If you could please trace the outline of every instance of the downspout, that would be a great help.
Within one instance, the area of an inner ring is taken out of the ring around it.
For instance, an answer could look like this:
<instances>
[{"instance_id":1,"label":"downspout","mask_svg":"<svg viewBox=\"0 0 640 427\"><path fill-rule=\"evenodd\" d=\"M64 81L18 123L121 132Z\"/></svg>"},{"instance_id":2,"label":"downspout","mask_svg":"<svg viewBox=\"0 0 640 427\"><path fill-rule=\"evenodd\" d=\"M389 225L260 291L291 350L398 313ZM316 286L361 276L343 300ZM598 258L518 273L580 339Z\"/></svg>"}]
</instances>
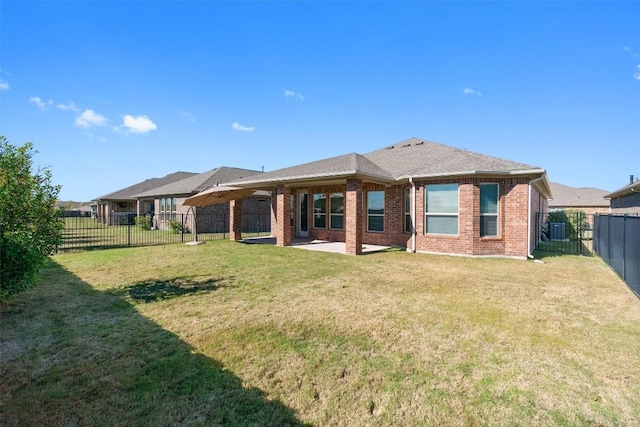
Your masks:
<instances>
[{"instance_id":1,"label":"downspout","mask_svg":"<svg viewBox=\"0 0 640 427\"><path fill-rule=\"evenodd\" d=\"M412 177L409 177L409 181L411 185L411 253L416 253L416 233L417 235L416 228L416 187Z\"/></svg>"},{"instance_id":2,"label":"downspout","mask_svg":"<svg viewBox=\"0 0 640 427\"><path fill-rule=\"evenodd\" d=\"M532 217L531 219L532 203L532 184L543 179L544 175L540 177L529 181L528 194L529 201L528 206L527 232L528 258L533 259L531 243L531 231L532 223L531 225Z\"/></svg>"}]
</instances>

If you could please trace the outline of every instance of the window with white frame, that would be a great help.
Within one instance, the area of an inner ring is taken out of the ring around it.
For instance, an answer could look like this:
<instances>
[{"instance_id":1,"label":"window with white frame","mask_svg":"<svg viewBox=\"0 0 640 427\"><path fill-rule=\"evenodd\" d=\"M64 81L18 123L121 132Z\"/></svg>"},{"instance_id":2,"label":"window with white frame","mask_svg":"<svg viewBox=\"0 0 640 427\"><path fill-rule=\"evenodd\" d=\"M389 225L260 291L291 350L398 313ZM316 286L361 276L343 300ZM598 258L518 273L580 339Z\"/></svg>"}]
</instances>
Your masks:
<instances>
[{"instance_id":1,"label":"window with white frame","mask_svg":"<svg viewBox=\"0 0 640 427\"><path fill-rule=\"evenodd\" d=\"M314 228L326 228L326 194L322 193L323 194L314 194L313 197L314 221Z\"/></svg>"},{"instance_id":2,"label":"window with white frame","mask_svg":"<svg viewBox=\"0 0 640 427\"><path fill-rule=\"evenodd\" d=\"M344 193L331 193L330 196L330 229L337 230L342 230L344 226Z\"/></svg>"},{"instance_id":3,"label":"window with white frame","mask_svg":"<svg viewBox=\"0 0 640 427\"><path fill-rule=\"evenodd\" d=\"M480 237L498 236L498 214L499 192L499 185L496 183L485 183L480 185Z\"/></svg>"},{"instance_id":4,"label":"window with white frame","mask_svg":"<svg viewBox=\"0 0 640 427\"><path fill-rule=\"evenodd\" d=\"M455 184L437 184L425 185L425 233L428 234L458 235L459 211L459 185Z\"/></svg>"},{"instance_id":5,"label":"window with white frame","mask_svg":"<svg viewBox=\"0 0 640 427\"><path fill-rule=\"evenodd\" d=\"M410 187L406 187L404 190L404 233L412 233L411 207L411 196Z\"/></svg>"},{"instance_id":6,"label":"window with white frame","mask_svg":"<svg viewBox=\"0 0 640 427\"><path fill-rule=\"evenodd\" d=\"M384 232L385 196L385 191L369 191L367 194L367 231L380 232Z\"/></svg>"}]
</instances>

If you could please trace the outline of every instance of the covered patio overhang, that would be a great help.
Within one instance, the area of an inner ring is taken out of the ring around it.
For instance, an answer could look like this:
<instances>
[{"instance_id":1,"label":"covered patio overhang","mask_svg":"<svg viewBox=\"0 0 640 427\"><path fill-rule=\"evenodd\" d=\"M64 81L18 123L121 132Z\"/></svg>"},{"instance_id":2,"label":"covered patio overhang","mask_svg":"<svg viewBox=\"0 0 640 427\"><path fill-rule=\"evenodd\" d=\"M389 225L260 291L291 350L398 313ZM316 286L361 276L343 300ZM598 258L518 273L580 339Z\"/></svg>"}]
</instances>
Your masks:
<instances>
[{"instance_id":1,"label":"covered patio overhang","mask_svg":"<svg viewBox=\"0 0 640 427\"><path fill-rule=\"evenodd\" d=\"M295 192L312 187L344 186L344 241L338 242L319 241L312 245L307 241L303 246L307 248L323 248L332 247L335 251L357 256L372 250L382 250L371 245L363 245L364 225L364 199L363 192L364 184L392 185L394 181L377 176L350 172L302 175L280 179L247 181L230 184L235 186L253 190L270 191L272 196L272 228L271 232L274 243L278 246L300 246L300 242L291 226L292 220L292 214L295 210L291 203L291 195L296 196ZM237 199L232 205L242 202ZM236 241L240 235L235 233Z\"/></svg>"}]
</instances>

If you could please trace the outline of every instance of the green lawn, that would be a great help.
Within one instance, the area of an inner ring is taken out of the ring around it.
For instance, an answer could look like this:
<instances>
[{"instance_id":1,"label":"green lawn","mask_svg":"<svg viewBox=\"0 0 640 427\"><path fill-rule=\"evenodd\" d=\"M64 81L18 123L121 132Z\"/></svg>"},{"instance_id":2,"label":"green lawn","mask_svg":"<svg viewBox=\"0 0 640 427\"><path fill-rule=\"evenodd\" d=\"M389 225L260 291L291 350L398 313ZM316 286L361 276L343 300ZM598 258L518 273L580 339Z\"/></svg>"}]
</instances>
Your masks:
<instances>
[{"instance_id":1,"label":"green lawn","mask_svg":"<svg viewBox=\"0 0 640 427\"><path fill-rule=\"evenodd\" d=\"M640 302L598 257L545 257L543 262L422 255L395 251L356 257L278 247L217 241L198 246L171 245L56 255L43 271L41 285L0 305L0 426L44 425L317 425L358 426L419 425L486 426L632 426L640 424Z\"/></svg>"}]
</instances>

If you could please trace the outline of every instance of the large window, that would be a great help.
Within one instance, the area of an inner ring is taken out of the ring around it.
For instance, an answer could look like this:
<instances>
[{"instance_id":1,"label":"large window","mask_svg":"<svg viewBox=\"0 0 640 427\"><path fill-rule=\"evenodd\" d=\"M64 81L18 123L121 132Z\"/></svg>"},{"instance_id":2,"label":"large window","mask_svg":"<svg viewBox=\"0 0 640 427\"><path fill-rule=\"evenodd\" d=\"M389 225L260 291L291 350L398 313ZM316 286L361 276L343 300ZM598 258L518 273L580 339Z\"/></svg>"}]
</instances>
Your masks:
<instances>
[{"instance_id":1,"label":"large window","mask_svg":"<svg viewBox=\"0 0 640 427\"><path fill-rule=\"evenodd\" d=\"M314 194L313 197L314 221L314 228L326 228L326 194Z\"/></svg>"},{"instance_id":2,"label":"large window","mask_svg":"<svg viewBox=\"0 0 640 427\"><path fill-rule=\"evenodd\" d=\"M411 207L411 189L408 187L404 189L404 233L412 233Z\"/></svg>"},{"instance_id":3,"label":"large window","mask_svg":"<svg viewBox=\"0 0 640 427\"><path fill-rule=\"evenodd\" d=\"M490 183L486 184L480 184L480 237L494 236L498 236L498 212L499 190L499 185L496 183Z\"/></svg>"},{"instance_id":4,"label":"large window","mask_svg":"<svg viewBox=\"0 0 640 427\"><path fill-rule=\"evenodd\" d=\"M369 191L367 194L367 231L384 232L385 195L385 191Z\"/></svg>"},{"instance_id":5,"label":"large window","mask_svg":"<svg viewBox=\"0 0 640 427\"><path fill-rule=\"evenodd\" d=\"M458 207L459 205L458 184L435 184L435 185L425 185L425 232L429 234L437 234L458 235Z\"/></svg>"},{"instance_id":6,"label":"large window","mask_svg":"<svg viewBox=\"0 0 640 427\"><path fill-rule=\"evenodd\" d=\"M342 230L344 226L344 193L332 193L330 196L330 228L336 230Z\"/></svg>"}]
</instances>

